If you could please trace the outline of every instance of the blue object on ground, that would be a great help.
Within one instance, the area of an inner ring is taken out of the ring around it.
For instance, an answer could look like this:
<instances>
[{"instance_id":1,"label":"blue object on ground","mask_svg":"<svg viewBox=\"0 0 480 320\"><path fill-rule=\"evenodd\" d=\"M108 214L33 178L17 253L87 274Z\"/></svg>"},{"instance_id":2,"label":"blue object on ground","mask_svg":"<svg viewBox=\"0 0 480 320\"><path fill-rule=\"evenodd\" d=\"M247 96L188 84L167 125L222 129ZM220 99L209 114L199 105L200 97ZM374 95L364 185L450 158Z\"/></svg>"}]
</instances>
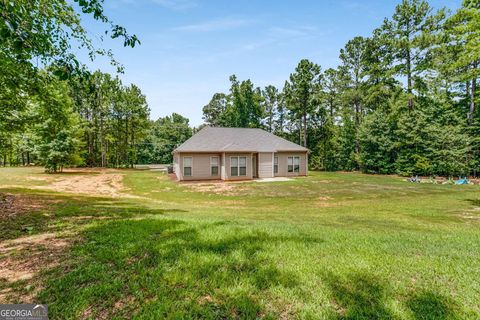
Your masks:
<instances>
[{"instance_id":1,"label":"blue object on ground","mask_svg":"<svg viewBox=\"0 0 480 320\"><path fill-rule=\"evenodd\" d=\"M414 177L413 176L409 179L407 180L410 182L418 183L422 180L418 177L418 175Z\"/></svg>"},{"instance_id":2,"label":"blue object on ground","mask_svg":"<svg viewBox=\"0 0 480 320\"><path fill-rule=\"evenodd\" d=\"M463 185L468 184L468 181L465 177L464 179L460 179L456 181L455 182L456 185Z\"/></svg>"}]
</instances>

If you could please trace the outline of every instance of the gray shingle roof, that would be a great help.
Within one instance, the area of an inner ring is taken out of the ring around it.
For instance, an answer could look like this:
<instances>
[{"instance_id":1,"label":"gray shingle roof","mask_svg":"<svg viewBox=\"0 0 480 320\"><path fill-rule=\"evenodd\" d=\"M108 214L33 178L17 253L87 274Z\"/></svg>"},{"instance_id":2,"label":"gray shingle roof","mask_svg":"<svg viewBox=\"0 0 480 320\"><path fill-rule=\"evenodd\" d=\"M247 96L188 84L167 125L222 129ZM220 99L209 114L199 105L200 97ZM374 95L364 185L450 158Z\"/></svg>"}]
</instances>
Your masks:
<instances>
[{"instance_id":1,"label":"gray shingle roof","mask_svg":"<svg viewBox=\"0 0 480 320\"><path fill-rule=\"evenodd\" d=\"M279 137L262 129L244 128L232 128L210 127L205 127L174 150L174 152L269 152L292 151L308 151L308 149Z\"/></svg>"}]
</instances>

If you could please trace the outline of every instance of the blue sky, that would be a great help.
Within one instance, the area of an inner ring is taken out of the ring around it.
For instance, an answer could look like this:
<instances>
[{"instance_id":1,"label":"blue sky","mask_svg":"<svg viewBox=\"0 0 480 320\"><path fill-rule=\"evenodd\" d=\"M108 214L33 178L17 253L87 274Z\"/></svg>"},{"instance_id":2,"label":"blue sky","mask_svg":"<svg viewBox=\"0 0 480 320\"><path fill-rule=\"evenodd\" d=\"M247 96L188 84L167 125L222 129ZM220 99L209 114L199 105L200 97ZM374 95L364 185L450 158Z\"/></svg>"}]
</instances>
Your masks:
<instances>
[{"instance_id":1,"label":"blue sky","mask_svg":"<svg viewBox=\"0 0 480 320\"><path fill-rule=\"evenodd\" d=\"M160 0L105 0L105 6L108 16L118 23L126 27L129 32L137 34L143 44L134 48L124 48L119 41L108 40L101 45L113 49L116 57L126 67L125 74L120 75L125 84L136 83L146 95L153 119L176 112L188 117L192 126L202 124L202 108L215 92L227 92L229 88L229 76L235 73L240 80L251 79L257 87L272 84L281 87L300 59L307 58L321 65L323 69L338 65L338 53L347 41L357 35L369 36L374 28L380 25L385 17L390 17L398 1L359 1L340 0L336 1L262 1L246 0L242 1ZM433 0L429 3L435 8L446 7L455 10L460 4L460 0ZM105 59L100 58L89 64L91 68L114 72ZM92 36L100 33L101 25L88 19L83 23Z\"/></svg>"}]
</instances>

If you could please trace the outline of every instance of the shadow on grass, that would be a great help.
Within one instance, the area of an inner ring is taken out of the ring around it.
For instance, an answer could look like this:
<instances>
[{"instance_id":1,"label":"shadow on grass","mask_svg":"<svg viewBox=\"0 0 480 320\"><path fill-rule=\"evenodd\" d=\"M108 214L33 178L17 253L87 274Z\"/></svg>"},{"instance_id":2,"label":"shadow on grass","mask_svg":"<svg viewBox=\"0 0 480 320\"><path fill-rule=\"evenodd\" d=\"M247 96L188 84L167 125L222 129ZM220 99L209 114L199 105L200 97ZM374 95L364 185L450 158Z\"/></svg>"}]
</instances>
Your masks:
<instances>
[{"instance_id":1,"label":"shadow on grass","mask_svg":"<svg viewBox=\"0 0 480 320\"><path fill-rule=\"evenodd\" d=\"M394 299L394 293L388 283L381 279L376 277L369 273L360 273L353 273L345 277L339 277L332 274L325 275L324 279L331 291L336 309L337 319L393 319L398 317L389 307L388 303ZM450 298L428 291L416 292L407 298L405 305L412 315L414 319L435 319L442 320L459 318L459 309L455 302Z\"/></svg>"},{"instance_id":2,"label":"shadow on grass","mask_svg":"<svg viewBox=\"0 0 480 320\"><path fill-rule=\"evenodd\" d=\"M20 195L22 203L26 198L30 204L26 206L18 204L19 210L14 214L2 218L0 225L0 241L17 238L24 235L30 235L48 231L51 232L57 231L54 225L62 220L74 220L77 227L80 224L87 224L97 219L105 219L109 220L118 219L126 219L148 215L160 215L170 212L186 212L185 210L173 209L168 209L148 208L138 204L123 199L104 197L96 197L66 194L62 194L50 191L16 188L0 189L0 193ZM14 201L13 206L18 206Z\"/></svg>"},{"instance_id":3,"label":"shadow on grass","mask_svg":"<svg viewBox=\"0 0 480 320\"><path fill-rule=\"evenodd\" d=\"M457 314L458 308L457 304L452 299L430 291L422 291L409 298L407 305L412 312L415 319L430 320L438 320L455 319L459 318Z\"/></svg>"},{"instance_id":4,"label":"shadow on grass","mask_svg":"<svg viewBox=\"0 0 480 320\"><path fill-rule=\"evenodd\" d=\"M283 300L278 302L275 294L287 289L290 293L302 290L301 280L296 273L286 270L272 257L277 246L289 242L314 245L323 242L319 238L300 234L291 236L273 235L228 221L208 222L179 220L161 216L175 210L153 209L140 206L138 201L65 195L35 191L34 195L41 198L61 200L41 214L37 231L51 230L53 223L66 220L70 225L97 222L82 231L80 237L59 267L44 271L41 276L48 279L43 290L38 296L38 301L49 305L51 319L104 318L149 318L153 319L174 318L182 319L215 318L281 318L283 310L292 310L293 318L299 306L289 306L296 297L281 294ZM389 302L396 299L389 284L371 274L359 272L340 276L329 274L323 277L334 300L336 312L331 318L348 319L384 319L395 318L395 314L389 308ZM407 298L405 306L415 319L443 319L458 318L458 312L453 301L432 292L420 292ZM21 226L26 217L19 216L13 225ZM0 284L0 289L10 284ZM60 229L65 226L61 224L55 227Z\"/></svg>"},{"instance_id":5,"label":"shadow on grass","mask_svg":"<svg viewBox=\"0 0 480 320\"><path fill-rule=\"evenodd\" d=\"M330 274L326 275L324 279L331 291L336 309L338 319L389 319L394 317L386 305L389 295L388 286L378 278L366 273L354 273L345 278Z\"/></svg>"},{"instance_id":6,"label":"shadow on grass","mask_svg":"<svg viewBox=\"0 0 480 320\"><path fill-rule=\"evenodd\" d=\"M465 201L469 202L472 206L479 207L480 207L480 199L466 199Z\"/></svg>"},{"instance_id":7,"label":"shadow on grass","mask_svg":"<svg viewBox=\"0 0 480 320\"><path fill-rule=\"evenodd\" d=\"M266 307L271 287L293 288L299 285L295 275L278 267L266 253L265 247L286 241L319 241L315 239L271 236L265 233L223 224L209 223L193 223L176 220L148 218L140 220L122 220L112 221L87 230L84 235L84 241L73 248L70 261L52 274L46 290L41 293L40 301L48 304L52 318L107 317L120 317L131 318L134 314L140 318L234 318L251 319L260 317L277 318L278 314Z\"/></svg>"},{"instance_id":8,"label":"shadow on grass","mask_svg":"<svg viewBox=\"0 0 480 320\"><path fill-rule=\"evenodd\" d=\"M44 282L51 270L52 264L56 265L56 260L63 260L67 257L70 244L78 240L82 230L96 224L107 224L112 221L153 217L175 212L183 212L185 210L149 208L137 203L127 200L103 197L76 196L48 191L19 188L0 188L0 192L14 195L13 202L9 203L8 214L0 216L0 244L4 247L0 259L0 301L17 303L39 301L33 298L32 290L43 287ZM25 280L18 280L17 269L20 275L27 273L29 278ZM49 250L47 255L40 253ZM6 241L16 239L13 243ZM2 274L6 270L8 275Z\"/></svg>"}]
</instances>

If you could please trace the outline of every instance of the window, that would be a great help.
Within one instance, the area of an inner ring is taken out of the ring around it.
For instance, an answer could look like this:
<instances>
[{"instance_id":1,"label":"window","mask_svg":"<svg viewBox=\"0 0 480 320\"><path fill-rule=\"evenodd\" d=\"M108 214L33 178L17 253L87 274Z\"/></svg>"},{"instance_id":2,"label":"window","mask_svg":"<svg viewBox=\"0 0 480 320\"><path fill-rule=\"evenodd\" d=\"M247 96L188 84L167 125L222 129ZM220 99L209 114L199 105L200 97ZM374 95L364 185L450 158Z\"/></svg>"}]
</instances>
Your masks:
<instances>
[{"instance_id":1,"label":"window","mask_svg":"<svg viewBox=\"0 0 480 320\"><path fill-rule=\"evenodd\" d=\"M214 176L218 176L219 172L219 158L218 156L214 156L210 158L211 171L211 175Z\"/></svg>"},{"instance_id":2,"label":"window","mask_svg":"<svg viewBox=\"0 0 480 320\"><path fill-rule=\"evenodd\" d=\"M278 172L278 156L274 156L274 174L277 174Z\"/></svg>"},{"instance_id":3,"label":"window","mask_svg":"<svg viewBox=\"0 0 480 320\"><path fill-rule=\"evenodd\" d=\"M192 157L184 157L183 160L183 172L184 176L192 176L192 163L193 161Z\"/></svg>"},{"instance_id":4,"label":"window","mask_svg":"<svg viewBox=\"0 0 480 320\"><path fill-rule=\"evenodd\" d=\"M288 172L294 172L298 173L299 171L300 157L298 156L291 156L293 157L288 157Z\"/></svg>"},{"instance_id":5,"label":"window","mask_svg":"<svg viewBox=\"0 0 480 320\"><path fill-rule=\"evenodd\" d=\"M230 157L231 176L245 176L247 175L246 170L246 157Z\"/></svg>"},{"instance_id":6,"label":"window","mask_svg":"<svg viewBox=\"0 0 480 320\"><path fill-rule=\"evenodd\" d=\"M239 157L239 175L242 176L246 176L246 157Z\"/></svg>"}]
</instances>

